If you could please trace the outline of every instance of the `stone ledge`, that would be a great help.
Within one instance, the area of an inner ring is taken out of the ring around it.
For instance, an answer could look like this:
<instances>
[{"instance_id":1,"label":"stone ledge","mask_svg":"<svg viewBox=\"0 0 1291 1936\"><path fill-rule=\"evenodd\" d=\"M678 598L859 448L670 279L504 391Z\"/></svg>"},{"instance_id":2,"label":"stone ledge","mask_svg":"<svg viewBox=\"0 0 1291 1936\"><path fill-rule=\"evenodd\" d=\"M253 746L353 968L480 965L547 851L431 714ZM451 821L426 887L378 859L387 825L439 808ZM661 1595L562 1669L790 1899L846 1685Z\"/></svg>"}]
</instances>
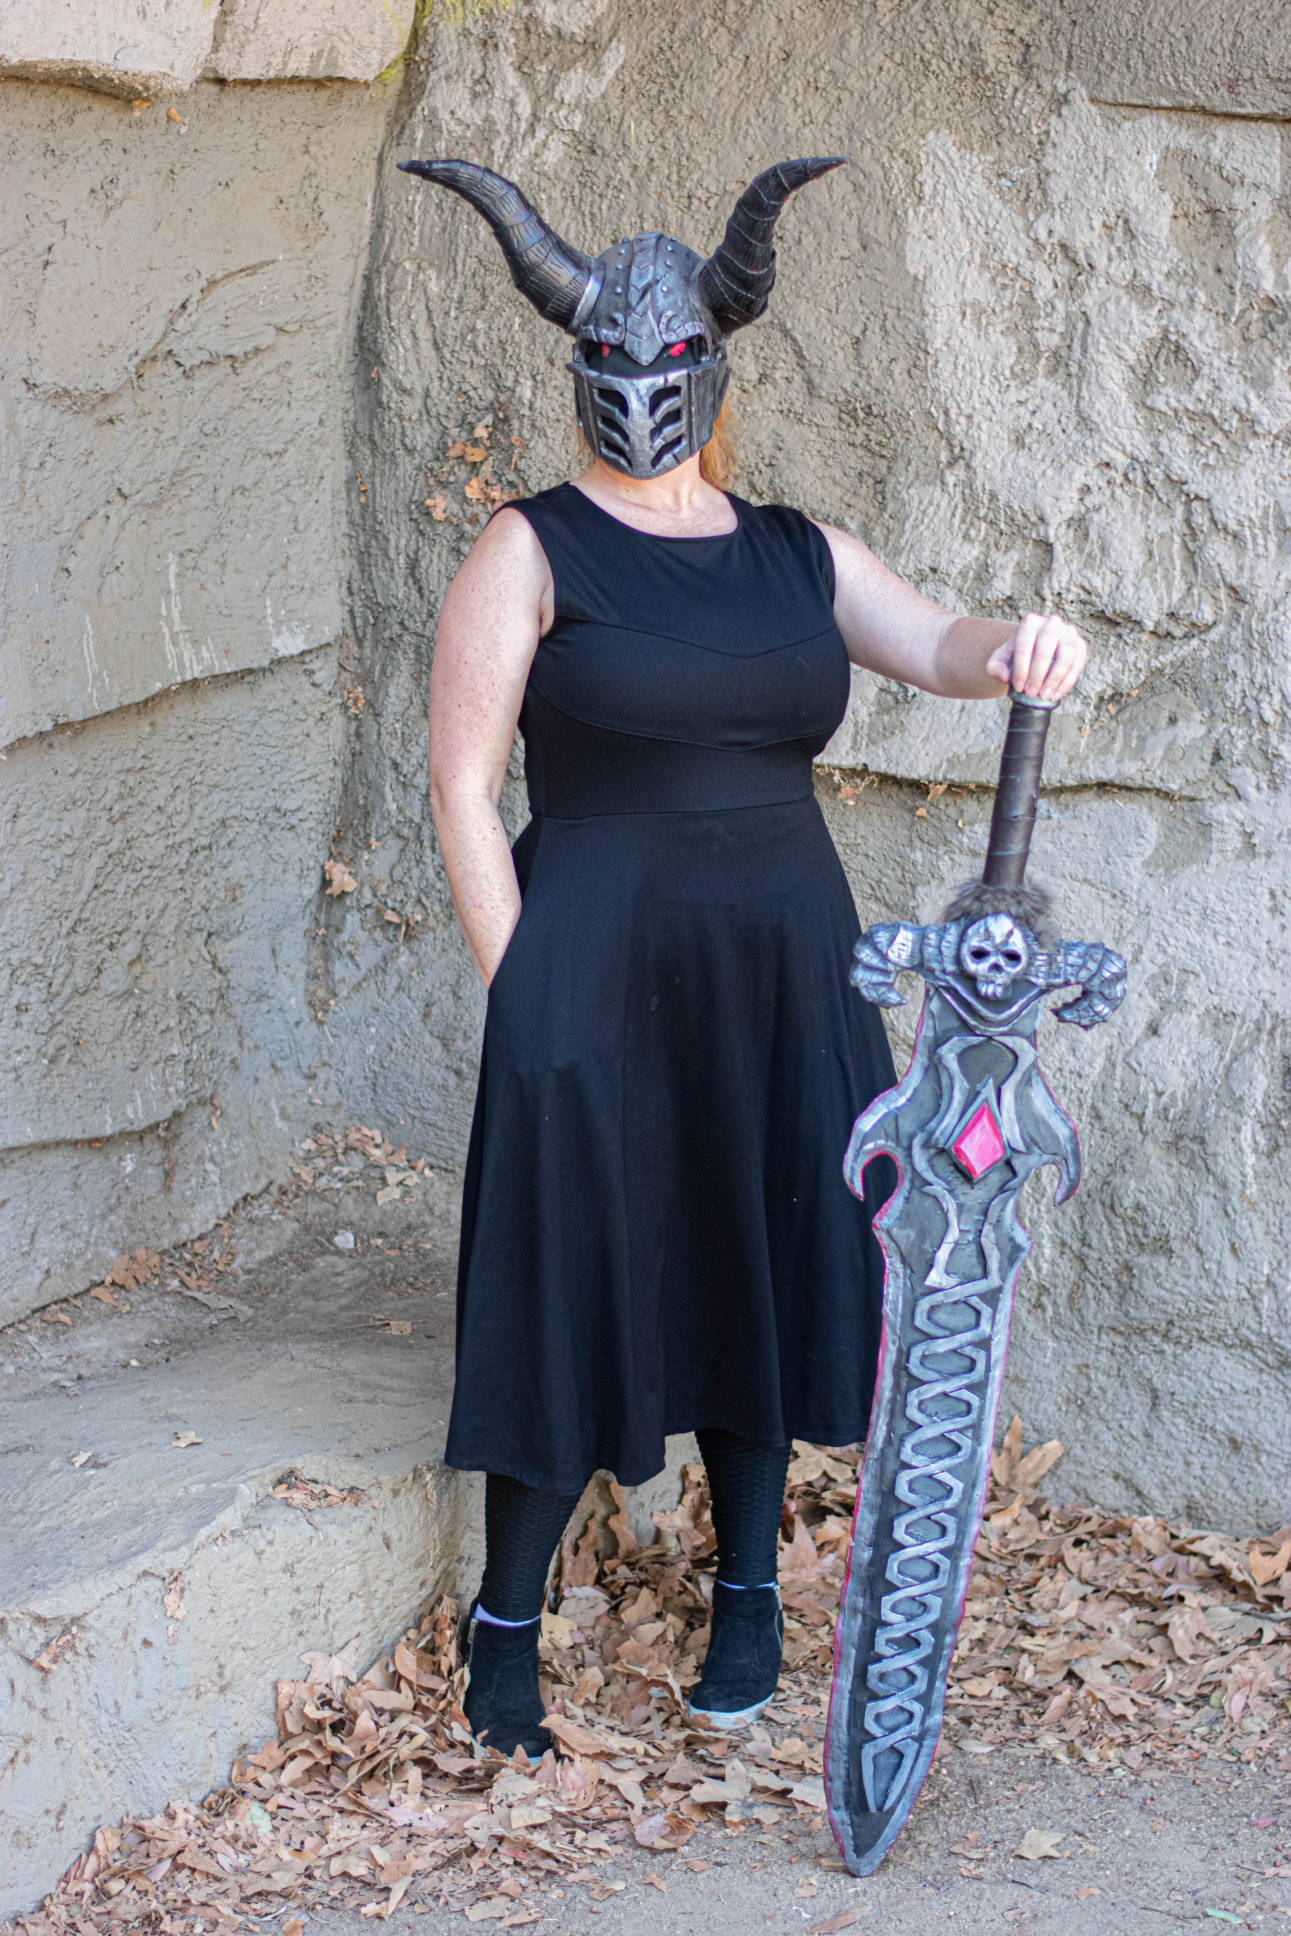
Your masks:
<instances>
[{"instance_id":1,"label":"stone ledge","mask_svg":"<svg viewBox=\"0 0 1291 1936\"><path fill-rule=\"evenodd\" d=\"M416 0L225 0L221 7L208 0L0 0L0 75L74 85L129 98L184 93L201 75L226 80L338 79L373 80L401 54L413 24Z\"/></svg>"},{"instance_id":2,"label":"stone ledge","mask_svg":"<svg viewBox=\"0 0 1291 1936\"><path fill-rule=\"evenodd\" d=\"M0 7L0 74L81 86L128 97L183 92L198 78L210 52L216 17L215 9L198 0L4 0Z\"/></svg>"},{"instance_id":3,"label":"stone ledge","mask_svg":"<svg viewBox=\"0 0 1291 1936\"><path fill-rule=\"evenodd\" d=\"M273 1682L297 1675L303 1650L335 1651L352 1640L365 1663L389 1645L431 1590L463 1569L475 1517L464 1504L477 1483L440 1466L443 1361L428 1367L420 1353L379 1365L370 1353L325 1352L314 1341L291 1353L275 1338L263 1358L248 1338L197 1350L186 1363L108 1378L82 1401L37 1396L8 1408L5 1453L9 1532L0 1583L0 1835L8 1854L0 1889L0 1917L34 1907L101 1822L159 1810L172 1795L202 1794L225 1778L232 1759L273 1734ZM356 1497L353 1503L304 1512L273 1496L273 1485L287 1470ZM204 1443L174 1448L183 1419Z\"/></svg>"},{"instance_id":4,"label":"stone ledge","mask_svg":"<svg viewBox=\"0 0 1291 1936\"><path fill-rule=\"evenodd\" d=\"M201 1796L226 1780L232 1762L273 1736L275 1681L298 1678L303 1653L354 1647L364 1667L385 1651L434 1591L473 1592L482 1566L482 1477L446 1471L441 1460L453 1380L453 1282L459 1178L443 1171L422 1178L416 1204L377 1204L370 1175L342 1192L307 1192L275 1220L254 1204L232 1218L238 1263L215 1283L236 1302L224 1311L155 1282L132 1291L123 1314L86 1300L71 1323L0 1335L4 1407L0 1435L5 1537L0 1552L0 1921L36 1907L102 1823L159 1812L172 1797ZM634 1529L648 1541L651 1511L676 1503L679 1463L697 1453L692 1439L671 1441L665 1473L626 1496ZM305 1482L293 1503L273 1490L287 1473ZM333 1243L340 1223L356 1238L352 1250ZM343 1502L323 1504L329 1485Z\"/></svg>"},{"instance_id":5,"label":"stone ledge","mask_svg":"<svg viewBox=\"0 0 1291 1936\"><path fill-rule=\"evenodd\" d=\"M257 80L290 78L372 80L402 53L415 19L415 0L225 0L215 29L211 56L205 72L208 77L230 80Z\"/></svg>"}]
</instances>

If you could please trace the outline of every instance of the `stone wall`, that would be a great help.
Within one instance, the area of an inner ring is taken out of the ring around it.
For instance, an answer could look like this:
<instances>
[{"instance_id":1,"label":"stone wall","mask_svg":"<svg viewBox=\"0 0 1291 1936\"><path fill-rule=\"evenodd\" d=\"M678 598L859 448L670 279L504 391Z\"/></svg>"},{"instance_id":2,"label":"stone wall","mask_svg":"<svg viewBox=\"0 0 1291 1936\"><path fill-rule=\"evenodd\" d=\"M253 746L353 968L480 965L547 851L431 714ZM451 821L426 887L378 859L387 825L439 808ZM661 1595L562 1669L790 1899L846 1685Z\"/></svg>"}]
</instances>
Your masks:
<instances>
[{"instance_id":1,"label":"stone wall","mask_svg":"<svg viewBox=\"0 0 1291 1936\"><path fill-rule=\"evenodd\" d=\"M511 174L571 242L591 250L644 226L711 248L742 185L768 161L797 153L846 152L851 166L796 196L781 222L780 280L768 319L736 339L733 390L742 420L742 489L845 524L921 587L972 612L1056 604L1089 631L1092 671L1056 725L1034 868L1058 890L1067 932L1112 943L1131 959L1131 996L1114 1024L1086 1039L1045 1031L1050 1077L1085 1133L1086 1184L1060 1214L1032 1190L1036 1252L1023 1278L1008 1395L1032 1436L1064 1438L1068 1489L1244 1525L1286 1518L1288 1322L1286 887L1288 209L1283 182L1291 27L1248 0L1217 19L1199 0L939 6L533 0L479 7L430 6L409 59L370 87L197 82L165 108L10 80L4 138L30 179L11 278L16 527L7 698L23 739L0 776L30 831L21 865L5 852L23 1075L14 1107L15 1308L82 1280L126 1241L156 1240L273 1173L312 1095L451 1160L464 1149L483 1006L446 898L425 803L424 691L438 604L494 493L552 484L576 462L562 340L518 299L484 224L456 200L394 172L404 154L463 153ZM858 673L850 718L822 764L819 786L865 918L932 914L983 854L1001 709L933 701ZM318 892L335 812L335 848L359 885L335 900ZM194 73L239 41L229 0ZM242 947L243 981L208 966L207 933L222 963ZM166 803L182 782L188 816L174 832ZM73 893L50 883L62 839ZM160 1123L176 1144L167 1196Z\"/></svg>"},{"instance_id":2,"label":"stone wall","mask_svg":"<svg viewBox=\"0 0 1291 1936\"><path fill-rule=\"evenodd\" d=\"M1107 1501L1247 1524L1286 1518L1288 1318L1286 1147L1291 1075L1286 996L1288 468L1287 25L1243 4L1220 30L1198 0L1166 8L747 4L634 8L619 0L529 6L424 34L382 165L364 310L356 461L371 485L355 516L356 620L366 705L344 810L362 886L342 910L351 954L333 954L337 1014L356 1013L391 1053L371 1057L373 1101L460 1149L470 1105L479 1006L436 869L424 802L423 693L438 600L483 518L479 465L447 450L489 439L488 487L543 488L575 462L561 339L518 300L484 224L453 199L392 172L401 154L467 154L512 175L571 243L589 250L653 225L710 248L750 174L781 155L846 152L851 166L795 196L780 224L780 280L767 319L735 340L733 392L742 421L742 490L845 524L918 585L964 609L1000 615L1053 604L1088 629L1093 667L1055 727L1034 869L1057 890L1067 933L1109 941L1132 962L1131 996L1114 1024L1089 1037L1045 1030L1050 1077L1084 1130L1083 1193L1059 1214L1032 1188L1035 1254L1023 1277L1008 1395L1032 1436L1065 1440L1064 1485ZM820 788L864 917L935 917L952 886L981 866L1003 719L999 706L948 704L857 673L851 715L821 767ZM416 943L394 948L365 901L421 914Z\"/></svg>"},{"instance_id":3,"label":"stone wall","mask_svg":"<svg viewBox=\"0 0 1291 1936\"><path fill-rule=\"evenodd\" d=\"M0 1095L0 1318L90 1283L125 1247L194 1234L240 1196L280 1175L303 1124L317 1025L306 1020L306 958L339 791L345 714L346 512L354 323L368 240L375 156L398 84L259 86L197 82L173 112L73 86L1 80L5 513L1 528L0 984L4 992L6 1076Z\"/></svg>"}]
</instances>

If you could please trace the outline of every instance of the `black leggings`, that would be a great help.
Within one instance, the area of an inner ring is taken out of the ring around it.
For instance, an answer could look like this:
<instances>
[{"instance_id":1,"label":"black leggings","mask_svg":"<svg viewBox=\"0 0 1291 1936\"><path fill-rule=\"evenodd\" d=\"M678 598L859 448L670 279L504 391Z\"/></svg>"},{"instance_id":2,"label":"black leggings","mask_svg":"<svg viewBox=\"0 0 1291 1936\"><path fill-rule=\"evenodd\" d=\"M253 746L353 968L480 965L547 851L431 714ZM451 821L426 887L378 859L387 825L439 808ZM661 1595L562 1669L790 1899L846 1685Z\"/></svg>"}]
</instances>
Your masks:
<instances>
[{"instance_id":1,"label":"black leggings","mask_svg":"<svg viewBox=\"0 0 1291 1936\"><path fill-rule=\"evenodd\" d=\"M761 1446L719 1428L705 1428L696 1434L708 1477L718 1549L718 1577L730 1586L755 1587L775 1582L777 1539L790 1446ZM486 1479L486 1564L479 1596L480 1605L498 1620L521 1622L539 1616L551 1558L581 1495L544 1492L492 1472Z\"/></svg>"}]
</instances>

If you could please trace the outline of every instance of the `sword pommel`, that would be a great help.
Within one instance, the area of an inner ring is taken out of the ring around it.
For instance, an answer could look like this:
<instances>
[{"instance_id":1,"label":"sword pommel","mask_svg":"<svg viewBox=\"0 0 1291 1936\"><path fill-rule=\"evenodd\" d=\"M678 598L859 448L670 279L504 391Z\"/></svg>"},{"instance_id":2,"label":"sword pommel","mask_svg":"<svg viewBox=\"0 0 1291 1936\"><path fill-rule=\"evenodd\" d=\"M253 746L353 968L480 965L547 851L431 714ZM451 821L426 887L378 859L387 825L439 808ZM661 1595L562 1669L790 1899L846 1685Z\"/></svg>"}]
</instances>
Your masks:
<instances>
[{"instance_id":1,"label":"sword pommel","mask_svg":"<svg viewBox=\"0 0 1291 1936\"><path fill-rule=\"evenodd\" d=\"M1040 778L1050 717L1059 702L1032 698L1016 691L1011 696L1011 706L994 806L983 882L991 886L1020 887L1024 880L1038 804Z\"/></svg>"}]
</instances>

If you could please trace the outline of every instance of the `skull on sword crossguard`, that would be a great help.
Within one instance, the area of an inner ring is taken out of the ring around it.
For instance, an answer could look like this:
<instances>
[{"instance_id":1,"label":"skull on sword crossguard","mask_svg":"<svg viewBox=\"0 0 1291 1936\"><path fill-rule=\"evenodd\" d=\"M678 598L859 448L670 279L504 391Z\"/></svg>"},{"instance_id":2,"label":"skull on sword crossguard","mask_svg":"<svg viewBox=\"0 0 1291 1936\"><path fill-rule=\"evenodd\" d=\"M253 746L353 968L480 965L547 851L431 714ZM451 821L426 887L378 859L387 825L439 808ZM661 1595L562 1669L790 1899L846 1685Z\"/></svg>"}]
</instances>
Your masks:
<instances>
[{"instance_id":1,"label":"skull on sword crossguard","mask_svg":"<svg viewBox=\"0 0 1291 1936\"><path fill-rule=\"evenodd\" d=\"M984 879L959 893L940 926L879 923L857 942L851 980L864 998L885 1007L903 1005L894 977L905 970L921 973L927 989L912 1060L901 1083L876 1099L855 1124L843 1169L858 1197L866 1164L880 1155L895 1159L900 1183L874 1224L885 1258L883 1343L837 1629L824 1769L830 1821L844 1861L854 1875L871 1873L897 1838L931 1764L941 1728L946 1684L979 1532L1015 1284L1030 1243L1016 1212L1025 1179L1045 1163L1057 1167L1059 1204L1077 1189L1080 1157L1076 1131L1047 1088L1035 1058L1041 997L1060 988L1078 988L1056 1017L1086 1029L1109 1018L1124 994L1125 962L1102 945L1051 940L1045 931L1045 896L1023 886L1050 706L1014 695Z\"/></svg>"}]
</instances>

